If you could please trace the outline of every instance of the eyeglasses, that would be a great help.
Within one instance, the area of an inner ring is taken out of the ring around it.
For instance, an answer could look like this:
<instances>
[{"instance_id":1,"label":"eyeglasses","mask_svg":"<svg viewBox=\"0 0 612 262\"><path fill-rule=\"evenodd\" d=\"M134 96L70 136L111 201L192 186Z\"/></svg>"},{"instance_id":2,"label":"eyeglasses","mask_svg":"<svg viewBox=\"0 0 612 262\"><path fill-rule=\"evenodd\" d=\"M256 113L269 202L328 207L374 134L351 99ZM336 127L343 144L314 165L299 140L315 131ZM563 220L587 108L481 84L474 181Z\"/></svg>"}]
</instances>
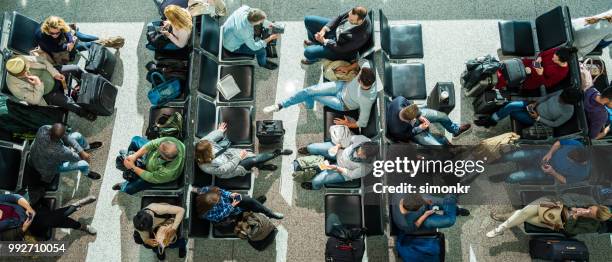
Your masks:
<instances>
[{"instance_id":1,"label":"eyeglasses","mask_svg":"<svg viewBox=\"0 0 612 262\"><path fill-rule=\"evenodd\" d=\"M54 36L59 36L61 33L62 32L58 30L57 32L49 32L49 35Z\"/></svg>"}]
</instances>

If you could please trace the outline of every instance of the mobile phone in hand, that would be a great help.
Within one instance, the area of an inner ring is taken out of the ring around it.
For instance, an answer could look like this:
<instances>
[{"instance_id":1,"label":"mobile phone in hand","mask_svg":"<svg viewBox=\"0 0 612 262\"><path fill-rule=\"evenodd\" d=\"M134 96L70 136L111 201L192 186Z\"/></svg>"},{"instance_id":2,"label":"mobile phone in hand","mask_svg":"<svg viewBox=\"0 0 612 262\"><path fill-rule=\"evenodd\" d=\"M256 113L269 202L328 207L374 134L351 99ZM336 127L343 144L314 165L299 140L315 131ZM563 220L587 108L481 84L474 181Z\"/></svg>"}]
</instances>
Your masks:
<instances>
[{"instance_id":1,"label":"mobile phone in hand","mask_svg":"<svg viewBox=\"0 0 612 262\"><path fill-rule=\"evenodd\" d=\"M542 67L541 63L537 61L533 61L533 67L536 68L540 68Z\"/></svg>"},{"instance_id":2,"label":"mobile phone in hand","mask_svg":"<svg viewBox=\"0 0 612 262\"><path fill-rule=\"evenodd\" d=\"M237 201L241 201L242 200L242 196L239 194L237 195L235 195L234 200Z\"/></svg>"}]
</instances>

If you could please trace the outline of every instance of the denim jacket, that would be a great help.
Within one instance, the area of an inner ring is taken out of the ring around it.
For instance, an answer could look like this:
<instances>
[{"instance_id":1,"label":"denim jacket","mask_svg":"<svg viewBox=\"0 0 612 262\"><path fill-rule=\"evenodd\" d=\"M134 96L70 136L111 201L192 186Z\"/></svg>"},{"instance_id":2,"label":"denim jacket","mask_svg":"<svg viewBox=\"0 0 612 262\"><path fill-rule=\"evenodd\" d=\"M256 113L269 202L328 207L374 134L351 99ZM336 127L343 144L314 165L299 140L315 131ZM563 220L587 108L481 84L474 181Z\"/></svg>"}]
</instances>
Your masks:
<instances>
[{"instance_id":1,"label":"denim jacket","mask_svg":"<svg viewBox=\"0 0 612 262\"><path fill-rule=\"evenodd\" d=\"M252 50L255 51L266 47L266 42L262 40L255 41L254 36L254 28L247 18L250 8L249 6L244 5L232 13L227 19L223 26L223 47L232 52L236 50L244 44Z\"/></svg>"},{"instance_id":2,"label":"denim jacket","mask_svg":"<svg viewBox=\"0 0 612 262\"><path fill-rule=\"evenodd\" d=\"M12 206L19 217L18 219L13 218L4 220L0 220L0 232L10 229L21 227L27 217L25 211L25 209L16 203L23 197L17 194L2 194L0 197L0 205Z\"/></svg>"}]
</instances>

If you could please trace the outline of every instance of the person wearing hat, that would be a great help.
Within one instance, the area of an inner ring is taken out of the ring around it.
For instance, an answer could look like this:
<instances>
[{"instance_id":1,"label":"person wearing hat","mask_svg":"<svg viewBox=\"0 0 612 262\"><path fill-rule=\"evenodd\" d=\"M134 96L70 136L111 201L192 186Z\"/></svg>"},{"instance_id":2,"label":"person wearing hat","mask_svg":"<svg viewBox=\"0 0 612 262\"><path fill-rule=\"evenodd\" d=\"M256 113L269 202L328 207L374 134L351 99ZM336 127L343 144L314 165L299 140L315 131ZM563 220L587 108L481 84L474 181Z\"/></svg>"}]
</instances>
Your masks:
<instances>
[{"instance_id":1,"label":"person wearing hat","mask_svg":"<svg viewBox=\"0 0 612 262\"><path fill-rule=\"evenodd\" d=\"M8 73L6 81L9 91L17 98L26 102L31 105L45 106L49 105L53 105L61 107L73 112L91 121L95 120L96 116L76 104L72 98L64 94L64 88L62 82L65 81L65 76L53 67L51 63L42 57L34 56L14 56L7 61L5 66ZM62 66L62 72L71 73L78 77L81 70L77 65L70 65L68 66Z\"/></svg>"},{"instance_id":2,"label":"person wearing hat","mask_svg":"<svg viewBox=\"0 0 612 262\"><path fill-rule=\"evenodd\" d=\"M398 142L406 142L413 141L422 145L447 145L451 143L443 136L434 136L429 130L430 123L439 123L444 129L453 134L453 137L457 137L470 129L471 125L467 124L460 125L451 121L447 114L432 109L424 108L420 108L402 96L398 96L390 103L387 109L386 114L387 135L391 139Z\"/></svg>"}]
</instances>

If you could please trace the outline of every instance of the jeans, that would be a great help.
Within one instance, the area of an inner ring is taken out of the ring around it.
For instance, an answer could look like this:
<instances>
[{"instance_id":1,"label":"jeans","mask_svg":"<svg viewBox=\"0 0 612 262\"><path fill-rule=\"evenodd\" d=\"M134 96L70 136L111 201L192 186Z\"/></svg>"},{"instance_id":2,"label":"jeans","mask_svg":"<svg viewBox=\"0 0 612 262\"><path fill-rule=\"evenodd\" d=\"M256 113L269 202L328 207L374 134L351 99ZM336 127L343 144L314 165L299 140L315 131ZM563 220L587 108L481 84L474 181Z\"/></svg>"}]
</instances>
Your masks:
<instances>
[{"instance_id":1,"label":"jeans","mask_svg":"<svg viewBox=\"0 0 612 262\"><path fill-rule=\"evenodd\" d=\"M148 43L147 43L145 47L150 50L153 51L170 51L182 49L174 44L175 43L170 42L165 45L165 46L160 49L162 50L158 50L154 47ZM147 28L153 27L157 27L161 26L162 21L154 21L147 24Z\"/></svg>"},{"instance_id":2,"label":"jeans","mask_svg":"<svg viewBox=\"0 0 612 262\"><path fill-rule=\"evenodd\" d=\"M65 162L60 165L56 170L61 173L79 170L83 175L87 175L89 172L89 163L84 160L81 160L73 162ZM81 147L85 150L89 149L89 145L83 135L77 132L74 132L68 135L77 141Z\"/></svg>"},{"instance_id":3,"label":"jeans","mask_svg":"<svg viewBox=\"0 0 612 262\"><path fill-rule=\"evenodd\" d=\"M154 184L147 182L138 177L133 181L126 181L121 184L120 191L131 195L154 186ZM137 151L149 142L146 138L139 136L134 136L131 141L128 147L128 151L132 151L136 152Z\"/></svg>"},{"instance_id":4,"label":"jeans","mask_svg":"<svg viewBox=\"0 0 612 262\"><path fill-rule=\"evenodd\" d=\"M316 62L321 59L324 58L332 60L344 60L349 61L355 58L355 55L345 54L340 54L335 52L329 48L322 45L313 36L322 29L331 19L317 16L306 16L304 20L305 25L307 32L308 38L314 45L307 46L304 51L304 57L310 62ZM336 34L335 30L326 33L324 37L331 40L336 40Z\"/></svg>"},{"instance_id":5,"label":"jeans","mask_svg":"<svg viewBox=\"0 0 612 262\"><path fill-rule=\"evenodd\" d=\"M345 182L346 180L343 175L334 170L323 170L323 171L319 173L313 178L311 182L312 184L312 188L315 190L322 189L323 185L330 184L335 184Z\"/></svg>"},{"instance_id":6,"label":"jeans","mask_svg":"<svg viewBox=\"0 0 612 262\"><path fill-rule=\"evenodd\" d=\"M243 166L246 170L250 170L254 167L262 168L261 167L264 163L273 159L277 157L278 155L279 154L269 153L260 153L255 156L246 158L240 161L239 165Z\"/></svg>"},{"instance_id":7,"label":"jeans","mask_svg":"<svg viewBox=\"0 0 612 262\"><path fill-rule=\"evenodd\" d=\"M340 230L344 228L344 226L336 213L330 213L326 221L326 232L332 232L332 230L336 229Z\"/></svg>"},{"instance_id":8,"label":"jeans","mask_svg":"<svg viewBox=\"0 0 612 262\"><path fill-rule=\"evenodd\" d=\"M521 166L521 170L510 173L505 180L507 183L511 183L516 184L516 183L532 181L553 180L550 176L544 174L539 165L539 160L549 151L544 149L532 149L528 150L520 150L516 151L506 154L498 161L503 163L508 162L516 162Z\"/></svg>"},{"instance_id":9,"label":"jeans","mask_svg":"<svg viewBox=\"0 0 612 262\"><path fill-rule=\"evenodd\" d=\"M438 135L435 135L431 133L427 130L425 130L412 137L412 140L416 143L422 145L429 145L434 146L445 145L449 145L450 143L446 137Z\"/></svg>"},{"instance_id":10,"label":"jeans","mask_svg":"<svg viewBox=\"0 0 612 262\"><path fill-rule=\"evenodd\" d=\"M266 48L262 48L257 50L253 50L249 48L246 44L243 44L237 49L231 52L236 54L251 55L255 55L256 59L257 59L258 65L263 66L267 64L267 55Z\"/></svg>"},{"instance_id":11,"label":"jeans","mask_svg":"<svg viewBox=\"0 0 612 262\"><path fill-rule=\"evenodd\" d=\"M79 32L81 31L76 31L76 36L79 40L75 46L76 47L78 51L83 51L88 50L91 46L92 42L97 40L100 39L96 36L83 33Z\"/></svg>"},{"instance_id":12,"label":"jeans","mask_svg":"<svg viewBox=\"0 0 612 262\"><path fill-rule=\"evenodd\" d=\"M308 109L314 108L314 100L337 111L345 111L343 102L342 101L342 92L345 86L345 83L340 81L334 82L325 82L302 89L289 98L280 103L282 108L286 108L303 102Z\"/></svg>"},{"instance_id":13,"label":"jeans","mask_svg":"<svg viewBox=\"0 0 612 262\"><path fill-rule=\"evenodd\" d=\"M334 161L336 160L336 156L332 156L328 153L329 149L333 147L335 145L331 142L324 142L322 143L314 143L310 144L307 146L307 150L310 154L315 155L320 155L324 157L329 160Z\"/></svg>"},{"instance_id":14,"label":"jeans","mask_svg":"<svg viewBox=\"0 0 612 262\"><path fill-rule=\"evenodd\" d=\"M457 211L457 197L450 195L448 195L443 198L423 195L424 198L431 199L433 203L432 205L437 205L440 209L444 211L442 215L433 214L426 219L421 226L420 229L426 229L433 230L439 228L446 228L450 227L454 225L456 221Z\"/></svg>"},{"instance_id":15,"label":"jeans","mask_svg":"<svg viewBox=\"0 0 612 262\"><path fill-rule=\"evenodd\" d=\"M495 113L499 119L498 121L510 115L511 116L523 124L531 126L535 123L534 119L528 114L526 107L528 103L524 101L514 101L509 103Z\"/></svg>"},{"instance_id":16,"label":"jeans","mask_svg":"<svg viewBox=\"0 0 612 262\"><path fill-rule=\"evenodd\" d=\"M274 216L273 211L263 205L263 204L256 200L248 196L244 195L242 195L242 199L237 206L238 207L244 211L250 211L263 214L269 217L273 217Z\"/></svg>"}]
</instances>

